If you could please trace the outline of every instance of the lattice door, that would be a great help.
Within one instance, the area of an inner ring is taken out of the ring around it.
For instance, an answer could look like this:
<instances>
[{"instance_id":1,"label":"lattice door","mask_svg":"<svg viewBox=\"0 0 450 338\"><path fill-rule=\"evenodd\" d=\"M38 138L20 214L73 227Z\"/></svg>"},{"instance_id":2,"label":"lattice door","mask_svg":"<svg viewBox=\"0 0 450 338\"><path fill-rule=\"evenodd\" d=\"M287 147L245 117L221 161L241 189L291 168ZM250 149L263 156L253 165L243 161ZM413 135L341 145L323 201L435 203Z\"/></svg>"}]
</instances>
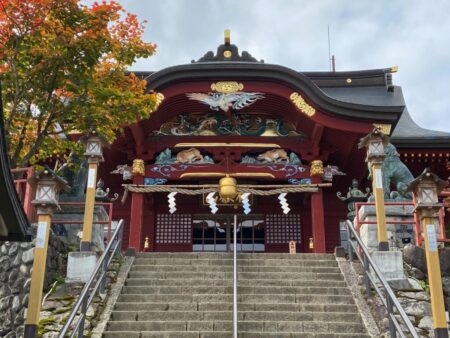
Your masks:
<instances>
[{"instance_id":1,"label":"lattice door","mask_svg":"<svg viewBox=\"0 0 450 338\"><path fill-rule=\"evenodd\" d=\"M190 214L158 214L156 222L156 244L192 244L192 233L191 228L192 218Z\"/></svg>"},{"instance_id":2,"label":"lattice door","mask_svg":"<svg viewBox=\"0 0 450 338\"><path fill-rule=\"evenodd\" d=\"M301 243L301 219L300 214L290 214L286 215L282 214L266 214L266 244L284 244L290 241L296 241L297 243Z\"/></svg>"}]
</instances>

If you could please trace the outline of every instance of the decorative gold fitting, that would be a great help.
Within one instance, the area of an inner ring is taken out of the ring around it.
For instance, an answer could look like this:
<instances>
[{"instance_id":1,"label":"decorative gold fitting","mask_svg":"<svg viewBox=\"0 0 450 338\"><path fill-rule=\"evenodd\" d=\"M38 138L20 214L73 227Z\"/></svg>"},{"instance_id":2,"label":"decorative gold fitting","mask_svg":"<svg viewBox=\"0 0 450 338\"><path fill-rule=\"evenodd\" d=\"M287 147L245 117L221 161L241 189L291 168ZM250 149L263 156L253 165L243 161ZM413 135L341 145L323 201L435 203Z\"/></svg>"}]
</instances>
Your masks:
<instances>
[{"instance_id":1,"label":"decorative gold fitting","mask_svg":"<svg viewBox=\"0 0 450 338\"><path fill-rule=\"evenodd\" d=\"M313 177L321 177L324 175L323 162L320 160L315 160L311 162L310 175Z\"/></svg>"},{"instance_id":2,"label":"decorative gold fitting","mask_svg":"<svg viewBox=\"0 0 450 338\"><path fill-rule=\"evenodd\" d=\"M145 174L145 168L144 161L141 159L136 159L134 160L133 161L132 170L132 174L135 175L140 175L144 176Z\"/></svg>"},{"instance_id":3,"label":"decorative gold fitting","mask_svg":"<svg viewBox=\"0 0 450 338\"><path fill-rule=\"evenodd\" d=\"M391 67L390 72L391 70L391 74L392 73L398 72L398 66L395 66Z\"/></svg>"},{"instance_id":4,"label":"decorative gold fitting","mask_svg":"<svg viewBox=\"0 0 450 338\"><path fill-rule=\"evenodd\" d=\"M297 108L302 112L309 117L311 117L315 115L316 111L312 106L308 104L300 94L296 92L294 92L290 95L290 99Z\"/></svg>"},{"instance_id":5,"label":"decorative gold fitting","mask_svg":"<svg viewBox=\"0 0 450 338\"><path fill-rule=\"evenodd\" d=\"M314 249L314 241L312 237L310 237L309 240L309 249Z\"/></svg>"},{"instance_id":6,"label":"decorative gold fitting","mask_svg":"<svg viewBox=\"0 0 450 338\"><path fill-rule=\"evenodd\" d=\"M231 33L230 29L225 29L224 32L224 44L226 45L230 45L231 41L230 34L231 36Z\"/></svg>"},{"instance_id":7,"label":"decorative gold fitting","mask_svg":"<svg viewBox=\"0 0 450 338\"><path fill-rule=\"evenodd\" d=\"M144 249L149 249L149 237L145 237L144 245Z\"/></svg>"},{"instance_id":8,"label":"decorative gold fitting","mask_svg":"<svg viewBox=\"0 0 450 338\"><path fill-rule=\"evenodd\" d=\"M222 93L233 93L241 91L244 89L244 84L233 81L218 81L220 82L212 83L211 86L211 90L216 91Z\"/></svg>"},{"instance_id":9,"label":"decorative gold fitting","mask_svg":"<svg viewBox=\"0 0 450 338\"><path fill-rule=\"evenodd\" d=\"M159 92L160 93L156 93L155 102L156 100L155 109L156 110L157 110L162 102L163 102L165 98L163 94Z\"/></svg>"},{"instance_id":10,"label":"decorative gold fitting","mask_svg":"<svg viewBox=\"0 0 450 338\"><path fill-rule=\"evenodd\" d=\"M384 134L386 135L390 135L392 126L391 124L385 124L373 123L373 126L379 130Z\"/></svg>"}]
</instances>

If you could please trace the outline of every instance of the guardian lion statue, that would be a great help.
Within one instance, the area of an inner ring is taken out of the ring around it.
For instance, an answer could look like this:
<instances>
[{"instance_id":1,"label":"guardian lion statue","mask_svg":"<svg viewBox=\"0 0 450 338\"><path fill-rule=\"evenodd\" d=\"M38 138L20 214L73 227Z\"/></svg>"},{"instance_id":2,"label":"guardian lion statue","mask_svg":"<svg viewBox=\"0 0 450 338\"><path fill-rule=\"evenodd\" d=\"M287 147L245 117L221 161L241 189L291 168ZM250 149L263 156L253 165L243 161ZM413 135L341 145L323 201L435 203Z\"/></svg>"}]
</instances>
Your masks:
<instances>
[{"instance_id":1,"label":"guardian lion statue","mask_svg":"<svg viewBox=\"0 0 450 338\"><path fill-rule=\"evenodd\" d=\"M386 156L382 163L383 185L385 199L398 200L412 200L412 194L406 190L408 185L414 178L407 166L400 160L399 155L394 145L389 142L384 151ZM372 177L371 167L369 162L369 177ZM391 192L390 186L394 184L395 190Z\"/></svg>"}]
</instances>

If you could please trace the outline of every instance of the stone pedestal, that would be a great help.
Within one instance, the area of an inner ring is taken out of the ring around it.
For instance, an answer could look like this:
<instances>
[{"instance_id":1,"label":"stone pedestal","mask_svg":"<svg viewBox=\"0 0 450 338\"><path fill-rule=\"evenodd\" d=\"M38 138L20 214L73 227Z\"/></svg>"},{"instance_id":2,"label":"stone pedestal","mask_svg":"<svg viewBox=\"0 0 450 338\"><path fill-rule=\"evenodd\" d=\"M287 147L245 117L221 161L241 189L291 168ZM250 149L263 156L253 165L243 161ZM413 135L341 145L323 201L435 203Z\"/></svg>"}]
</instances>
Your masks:
<instances>
[{"instance_id":1,"label":"stone pedestal","mask_svg":"<svg viewBox=\"0 0 450 338\"><path fill-rule=\"evenodd\" d=\"M415 242L414 225L413 206L385 206L387 229L390 249L402 249L406 244ZM362 240L366 245L370 252L376 251L378 248L377 231L377 224L361 224L360 231L360 235ZM369 205L371 206L362 206L359 211L359 219L366 221L376 221L376 217L375 206ZM397 224L389 223L389 221L411 221L411 224Z\"/></svg>"},{"instance_id":2,"label":"stone pedestal","mask_svg":"<svg viewBox=\"0 0 450 338\"><path fill-rule=\"evenodd\" d=\"M97 261L97 256L95 252L70 252L68 256L66 283L86 283L91 276L95 268Z\"/></svg>"},{"instance_id":3,"label":"stone pedestal","mask_svg":"<svg viewBox=\"0 0 450 338\"><path fill-rule=\"evenodd\" d=\"M404 273L402 251L375 251L371 253L371 257L374 261L381 271L383 275L388 281L399 280L403 280L406 278Z\"/></svg>"},{"instance_id":4,"label":"stone pedestal","mask_svg":"<svg viewBox=\"0 0 450 338\"><path fill-rule=\"evenodd\" d=\"M109 218L108 214L103 206L95 206L94 210L92 230L92 250L98 252L103 252L105 248L105 224L96 224L95 221L107 221ZM72 245L79 248L80 240L79 234L82 232L83 224L71 224L67 223L63 224L59 224L56 222L52 227L53 231L61 238L66 241L68 245ZM71 221L82 221L84 213L84 205L78 206L72 206L63 206L63 210L55 213L53 218L56 220Z\"/></svg>"}]
</instances>

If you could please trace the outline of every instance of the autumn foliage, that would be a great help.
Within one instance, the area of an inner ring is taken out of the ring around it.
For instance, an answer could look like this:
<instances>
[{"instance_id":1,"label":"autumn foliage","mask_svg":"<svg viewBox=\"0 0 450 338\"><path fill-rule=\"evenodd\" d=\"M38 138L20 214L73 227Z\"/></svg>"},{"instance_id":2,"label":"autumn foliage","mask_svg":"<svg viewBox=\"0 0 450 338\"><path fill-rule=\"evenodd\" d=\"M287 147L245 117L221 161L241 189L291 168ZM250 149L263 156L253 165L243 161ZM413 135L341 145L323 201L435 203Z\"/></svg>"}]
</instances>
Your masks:
<instances>
[{"instance_id":1,"label":"autumn foliage","mask_svg":"<svg viewBox=\"0 0 450 338\"><path fill-rule=\"evenodd\" d=\"M155 51L156 45L142 41L144 26L135 15L125 12L121 5L114 1L105 1L88 6L77 0L0 0L0 74L5 113L5 129L9 144L11 166L23 166L54 156L60 156L77 149L78 145L65 136L75 132L83 132L95 128L112 141L123 126L149 116L155 104L155 97L146 92L146 82L126 70L136 59L150 57Z\"/></svg>"}]
</instances>

